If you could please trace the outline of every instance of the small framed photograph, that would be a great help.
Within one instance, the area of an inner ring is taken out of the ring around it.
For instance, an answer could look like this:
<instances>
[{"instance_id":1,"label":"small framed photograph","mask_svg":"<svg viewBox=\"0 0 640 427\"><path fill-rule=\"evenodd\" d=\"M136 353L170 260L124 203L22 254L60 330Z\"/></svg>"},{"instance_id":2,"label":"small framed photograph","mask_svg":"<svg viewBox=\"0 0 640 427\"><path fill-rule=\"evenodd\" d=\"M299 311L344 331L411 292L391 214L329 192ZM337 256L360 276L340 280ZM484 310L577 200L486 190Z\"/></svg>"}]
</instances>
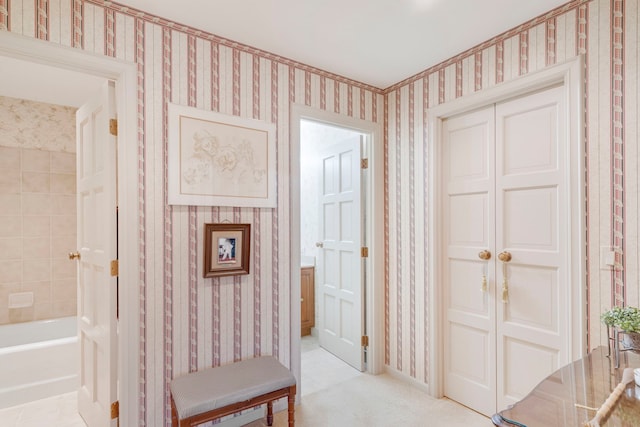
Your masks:
<instances>
[{"instance_id":1,"label":"small framed photograph","mask_svg":"<svg viewBox=\"0 0 640 427\"><path fill-rule=\"evenodd\" d=\"M203 275L205 278L214 277L249 274L250 258L250 224L238 224L216 223L214 224L205 224L204 249L204 266Z\"/></svg>"}]
</instances>

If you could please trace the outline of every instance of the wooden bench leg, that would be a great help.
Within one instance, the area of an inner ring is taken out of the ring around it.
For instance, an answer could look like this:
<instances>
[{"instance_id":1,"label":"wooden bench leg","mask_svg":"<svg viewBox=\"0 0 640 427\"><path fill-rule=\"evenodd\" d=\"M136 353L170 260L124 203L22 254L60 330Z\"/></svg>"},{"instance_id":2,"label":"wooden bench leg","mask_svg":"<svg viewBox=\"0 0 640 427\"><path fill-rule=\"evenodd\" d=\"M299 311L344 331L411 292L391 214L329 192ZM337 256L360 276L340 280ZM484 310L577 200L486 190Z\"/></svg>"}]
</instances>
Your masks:
<instances>
[{"instance_id":1,"label":"wooden bench leg","mask_svg":"<svg viewBox=\"0 0 640 427\"><path fill-rule=\"evenodd\" d=\"M271 401L267 403L267 424L268 426L272 426L273 424L273 402Z\"/></svg>"},{"instance_id":2,"label":"wooden bench leg","mask_svg":"<svg viewBox=\"0 0 640 427\"><path fill-rule=\"evenodd\" d=\"M172 427L178 427L178 420L177 411L175 405L175 403L172 396L171 397L171 423Z\"/></svg>"},{"instance_id":3,"label":"wooden bench leg","mask_svg":"<svg viewBox=\"0 0 640 427\"><path fill-rule=\"evenodd\" d=\"M295 423L294 418L295 407L295 403L296 387L292 386L288 395L288 423L289 427L294 427Z\"/></svg>"}]
</instances>

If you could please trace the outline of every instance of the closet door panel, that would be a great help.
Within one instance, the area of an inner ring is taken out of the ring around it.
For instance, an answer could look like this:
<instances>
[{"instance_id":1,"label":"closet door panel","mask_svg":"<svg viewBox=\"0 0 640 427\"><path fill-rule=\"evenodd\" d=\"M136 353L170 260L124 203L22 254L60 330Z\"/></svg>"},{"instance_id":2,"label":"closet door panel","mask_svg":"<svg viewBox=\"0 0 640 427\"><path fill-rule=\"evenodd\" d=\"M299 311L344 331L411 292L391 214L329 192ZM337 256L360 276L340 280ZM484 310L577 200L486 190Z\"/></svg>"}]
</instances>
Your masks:
<instances>
[{"instance_id":1,"label":"closet door panel","mask_svg":"<svg viewBox=\"0 0 640 427\"><path fill-rule=\"evenodd\" d=\"M444 343L445 395L484 414L489 415L520 400L542 379L569 361L568 307L570 286L567 248L568 206L566 174L568 150L563 111L563 91L556 87L523 96L479 110L449 118L443 122L442 148L443 160L443 250L446 255L443 268L443 290L445 306ZM491 251L490 258L480 256L483 250Z\"/></svg>"},{"instance_id":2,"label":"closet door panel","mask_svg":"<svg viewBox=\"0 0 640 427\"><path fill-rule=\"evenodd\" d=\"M444 318L444 373L445 395L487 415L495 412L496 403L495 324L495 283L490 283L490 278L494 277L493 262L478 258L478 252L493 248L495 235L494 192L494 118L493 107L445 120L443 124L443 213L445 220L443 224L445 263L443 270ZM483 278L488 279L483 287Z\"/></svg>"},{"instance_id":3,"label":"closet door panel","mask_svg":"<svg viewBox=\"0 0 640 427\"><path fill-rule=\"evenodd\" d=\"M498 261L496 268L496 280L505 291L497 310L496 334L498 375L497 384L498 408L504 408L520 400L542 379L568 362L569 347L567 306L569 302L570 286L568 282L567 224L560 224L560 218L567 218L568 205L565 173L567 140L564 128L562 88L552 88L496 105L496 251L510 253L510 261Z\"/></svg>"}]
</instances>

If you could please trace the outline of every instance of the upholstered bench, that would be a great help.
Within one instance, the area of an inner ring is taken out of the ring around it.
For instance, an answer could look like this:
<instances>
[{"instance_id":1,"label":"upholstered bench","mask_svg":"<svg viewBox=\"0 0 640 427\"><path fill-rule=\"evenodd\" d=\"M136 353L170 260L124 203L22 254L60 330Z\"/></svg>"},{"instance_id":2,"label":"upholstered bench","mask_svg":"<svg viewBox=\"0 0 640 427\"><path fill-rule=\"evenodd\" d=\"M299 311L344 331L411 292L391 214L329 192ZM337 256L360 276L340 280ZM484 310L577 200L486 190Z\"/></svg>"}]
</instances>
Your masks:
<instances>
[{"instance_id":1,"label":"upholstered bench","mask_svg":"<svg viewBox=\"0 0 640 427\"><path fill-rule=\"evenodd\" d=\"M288 425L294 427L294 408L296 389L296 383L294 375L273 356L264 356L190 373L176 378L170 384L171 397L172 427L193 426L267 403L267 422L270 427L273 422L273 401L284 397L288 397Z\"/></svg>"}]
</instances>

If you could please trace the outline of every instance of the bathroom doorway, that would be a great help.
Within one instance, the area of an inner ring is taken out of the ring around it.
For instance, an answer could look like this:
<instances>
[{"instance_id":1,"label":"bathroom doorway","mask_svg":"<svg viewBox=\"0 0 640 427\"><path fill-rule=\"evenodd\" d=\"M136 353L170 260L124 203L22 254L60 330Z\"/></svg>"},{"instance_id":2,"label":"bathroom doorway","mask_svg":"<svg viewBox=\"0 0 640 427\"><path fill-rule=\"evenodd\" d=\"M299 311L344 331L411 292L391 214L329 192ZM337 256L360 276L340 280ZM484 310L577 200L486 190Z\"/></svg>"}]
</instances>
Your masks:
<instances>
[{"instance_id":1,"label":"bathroom doorway","mask_svg":"<svg viewBox=\"0 0 640 427\"><path fill-rule=\"evenodd\" d=\"M78 106L86 95L96 92L87 88L97 84L96 88L110 80L115 82L119 123L118 158L119 216L115 211L111 214L117 219L119 232L124 237L118 240L118 252L120 260L119 273L120 281L133 284L138 283L139 275L137 240L133 236L137 236L137 145L130 142L136 140L135 124L136 120L135 65L86 54L79 50L51 44L7 32L0 32L0 60L3 70L14 76L12 81L4 78L0 95L20 99L28 99L46 103ZM138 425L139 343L139 291L137 285L120 290L118 353L112 353L110 358L117 366L119 386L118 397L120 404L119 419L122 425Z\"/></svg>"},{"instance_id":2,"label":"bathroom doorway","mask_svg":"<svg viewBox=\"0 0 640 427\"><path fill-rule=\"evenodd\" d=\"M300 124L301 133L300 154L301 170L305 171L300 180L301 254L301 268L313 274L309 283L303 281L302 286L309 286L301 291L308 294L315 302L315 307L305 307L304 296L301 302L303 306L302 313L311 318L311 335L318 337L319 346L333 354L359 371L364 370L365 356L361 342L366 326L363 321L363 302L366 295L365 276L363 272L366 260L362 255L361 248L367 240L364 211L366 203L366 191L362 191L367 184L368 169L362 167L361 160L366 148L365 134L352 130L303 119Z\"/></svg>"},{"instance_id":3,"label":"bathroom doorway","mask_svg":"<svg viewBox=\"0 0 640 427\"><path fill-rule=\"evenodd\" d=\"M77 88L63 94L54 94L36 84L15 84L11 93L3 91L1 101L3 116L10 115L15 119L5 124L7 132L18 137L6 139L3 153L16 158L16 173L23 183L18 188L16 209L19 214L23 257L15 262L23 264L21 281L15 285L3 285L20 290L9 297L23 296L24 304L9 303L9 322L46 322L38 327L40 331L62 317L73 321L73 340L68 347L67 357L52 365L47 377L35 378L30 374L23 375L20 384L26 391L18 402L22 403L77 392L77 411L89 426L100 425L100 408L105 402L94 404L94 390L99 389L108 406L117 399L115 372L117 357L102 358L92 354L97 348L101 354L111 354L109 347L116 348L116 285L108 275L107 257L117 258L115 248L116 233L115 200L115 165L109 166L115 157L115 143L100 137L109 133L99 131L99 123L108 128L107 118L97 111L108 111L104 102L89 102L102 85L112 91L113 83L102 79L37 68L24 61L6 60L5 68L24 76L30 72L43 77L40 83L52 86L63 81L84 82L86 92L76 93ZM38 372L34 368L38 362L23 358L26 372ZM47 345L51 337L43 334L41 345ZM46 274L32 275L35 265ZM97 165L103 177L92 174ZM93 342L95 337L104 337L109 330L108 338ZM99 295L100 304L95 304L93 295ZM40 388L36 387L38 381L49 384ZM99 248L94 248L94 242L102 242ZM100 208L96 209L97 200L102 200ZM93 152L93 147L100 147L100 152ZM100 375L91 374L95 367Z\"/></svg>"},{"instance_id":4,"label":"bathroom doorway","mask_svg":"<svg viewBox=\"0 0 640 427\"><path fill-rule=\"evenodd\" d=\"M361 154L366 148L365 135L356 131L303 119L300 124L300 164L303 171L300 181L301 255L301 339L302 392L303 396L332 386L348 378L360 375L365 366L365 357L360 338L365 327L363 323L364 278L362 273L364 265L360 250L361 242L366 240L362 211L364 194L361 190L366 183L367 169L361 169Z\"/></svg>"},{"instance_id":5,"label":"bathroom doorway","mask_svg":"<svg viewBox=\"0 0 640 427\"><path fill-rule=\"evenodd\" d=\"M377 185L382 189L381 175L375 173L382 170L382 139L379 127L374 124L305 106L295 105L292 111L291 128L291 157L301 161L292 163L292 216L291 229L292 265L291 269L292 297L292 368L301 384L302 396L317 385L303 375L308 371L302 364L310 363L309 351L321 350L347 369L342 376L349 372L360 375L362 371L376 374L382 371L381 347L383 340L382 331L383 309L382 286L376 284L383 279L382 193L374 191ZM321 187L326 187L335 183L335 188L357 187L358 191L348 196L352 198L344 203L323 199ZM309 328L309 306L304 307L308 294L308 269L312 270L314 298L312 324ZM330 146L339 148L331 154L324 149ZM352 360L344 354L344 346L351 352ZM322 176L322 170L333 170L332 174ZM339 235L348 237L342 241L335 239ZM346 267L341 273L338 267L341 263ZM326 340L323 333L334 339Z\"/></svg>"}]
</instances>

